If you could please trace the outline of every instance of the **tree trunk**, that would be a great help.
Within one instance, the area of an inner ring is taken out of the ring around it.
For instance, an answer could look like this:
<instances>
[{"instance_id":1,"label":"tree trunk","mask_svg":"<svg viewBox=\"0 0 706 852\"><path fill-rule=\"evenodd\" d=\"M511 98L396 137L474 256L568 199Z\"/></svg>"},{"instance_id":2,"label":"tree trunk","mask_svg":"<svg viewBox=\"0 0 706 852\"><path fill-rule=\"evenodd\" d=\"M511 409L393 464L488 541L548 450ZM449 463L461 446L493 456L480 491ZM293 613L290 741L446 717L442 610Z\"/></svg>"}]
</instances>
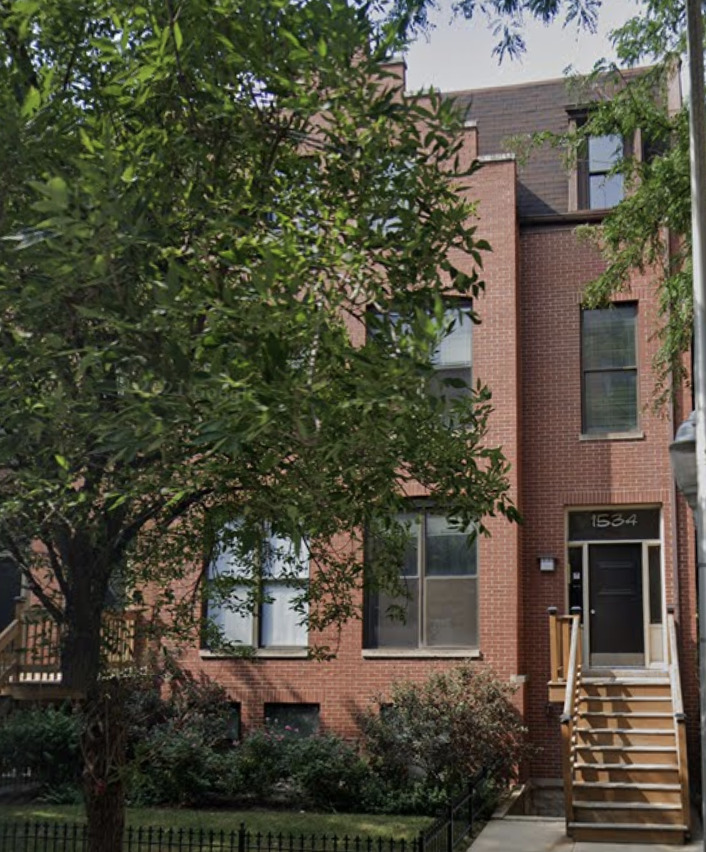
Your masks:
<instances>
[{"instance_id":1,"label":"tree trunk","mask_svg":"<svg viewBox=\"0 0 706 852\"><path fill-rule=\"evenodd\" d=\"M121 852L125 822L125 802L124 779L126 732L124 711L125 691L118 678L100 681L90 690L83 704L83 716L82 747L84 763L83 786L88 828L88 834L86 852Z\"/></svg>"}]
</instances>

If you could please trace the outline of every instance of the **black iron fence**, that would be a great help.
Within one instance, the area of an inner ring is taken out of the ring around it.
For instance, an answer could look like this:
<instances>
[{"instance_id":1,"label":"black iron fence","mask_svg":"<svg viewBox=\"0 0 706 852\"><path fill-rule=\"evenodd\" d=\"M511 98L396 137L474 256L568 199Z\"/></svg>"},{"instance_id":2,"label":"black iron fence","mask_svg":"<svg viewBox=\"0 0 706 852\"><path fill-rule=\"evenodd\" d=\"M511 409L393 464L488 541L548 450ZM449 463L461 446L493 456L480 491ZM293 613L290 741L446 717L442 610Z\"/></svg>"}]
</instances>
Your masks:
<instances>
[{"instance_id":1,"label":"black iron fence","mask_svg":"<svg viewBox=\"0 0 706 852\"><path fill-rule=\"evenodd\" d=\"M126 827L123 840L123 852L453 852L471 836L475 821L483 817L487 806L487 774L483 771L474 777L465 793L449 804L444 814L412 840L326 835L250 832L244 823L236 830L179 829L147 827ZM87 852L87 828L84 823L8 822L0 825L0 852Z\"/></svg>"},{"instance_id":2,"label":"black iron fence","mask_svg":"<svg viewBox=\"0 0 706 852\"><path fill-rule=\"evenodd\" d=\"M445 813L438 818L434 824L419 835L419 852L454 852L463 842L467 846L477 821L485 819L493 805L494 800L489 788L491 780L488 772L484 768L474 776L465 792L448 805Z\"/></svg>"},{"instance_id":3,"label":"black iron fence","mask_svg":"<svg viewBox=\"0 0 706 852\"><path fill-rule=\"evenodd\" d=\"M328 835L315 835L250 832L242 824L238 830L177 829L146 827L127 827L124 834L123 852L421 852L418 839L407 841ZM84 852L87 848L87 830L85 824L27 823L0 824L0 852Z\"/></svg>"}]
</instances>

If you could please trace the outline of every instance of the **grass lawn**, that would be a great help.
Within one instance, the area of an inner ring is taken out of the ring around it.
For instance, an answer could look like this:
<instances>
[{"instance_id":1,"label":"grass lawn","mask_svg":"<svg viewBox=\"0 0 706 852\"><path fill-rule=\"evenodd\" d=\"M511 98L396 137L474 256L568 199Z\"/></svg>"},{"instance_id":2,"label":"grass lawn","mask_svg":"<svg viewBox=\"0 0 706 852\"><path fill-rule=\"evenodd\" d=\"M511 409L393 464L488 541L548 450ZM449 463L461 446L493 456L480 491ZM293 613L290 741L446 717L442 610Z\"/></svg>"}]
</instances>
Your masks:
<instances>
[{"instance_id":1,"label":"grass lawn","mask_svg":"<svg viewBox=\"0 0 706 852\"><path fill-rule=\"evenodd\" d=\"M371 837L411 840L433 821L428 817L317 813L268 810L199 810L156 808L130 808L127 812L128 825L136 826L233 831L238 829L242 821L252 833L283 833ZM56 805L33 803L20 805L0 804L0 823L20 821L79 822L85 819L83 805Z\"/></svg>"}]
</instances>

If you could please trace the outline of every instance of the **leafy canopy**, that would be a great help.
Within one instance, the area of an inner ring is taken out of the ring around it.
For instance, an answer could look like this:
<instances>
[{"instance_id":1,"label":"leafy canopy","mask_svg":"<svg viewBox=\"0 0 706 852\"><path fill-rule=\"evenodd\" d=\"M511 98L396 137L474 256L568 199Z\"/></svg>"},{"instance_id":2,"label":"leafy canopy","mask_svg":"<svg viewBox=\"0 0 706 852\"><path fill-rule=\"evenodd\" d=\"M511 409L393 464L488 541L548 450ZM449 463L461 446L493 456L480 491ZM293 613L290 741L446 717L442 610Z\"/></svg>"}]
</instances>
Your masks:
<instances>
[{"instance_id":1,"label":"leafy canopy","mask_svg":"<svg viewBox=\"0 0 706 852\"><path fill-rule=\"evenodd\" d=\"M404 98L379 66L398 36L393 26L371 24L367 8L344 0L141 0L40 0L0 2L0 104L2 111L0 201L0 549L26 573L32 588L63 628L65 682L84 684L96 675L99 620L110 588L131 588L138 602L145 583L186 622L199 608L179 594L193 587L193 566L207 563L209 545L227 520L239 516L244 537L266 527L298 544L305 535L318 571L308 589L313 627L338 622L354 613L352 590L359 578L359 552L335 537L376 523L387 530L405 484L416 480L434 493L440 509L465 526L497 511L515 516L506 496L506 464L499 450L484 447L490 395L479 385L450 417L447 403L425 390L433 351L445 329L444 296L478 293L481 242L476 238L459 162L460 125L450 106L436 98ZM450 258L465 258L465 273Z\"/></svg>"}]
</instances>

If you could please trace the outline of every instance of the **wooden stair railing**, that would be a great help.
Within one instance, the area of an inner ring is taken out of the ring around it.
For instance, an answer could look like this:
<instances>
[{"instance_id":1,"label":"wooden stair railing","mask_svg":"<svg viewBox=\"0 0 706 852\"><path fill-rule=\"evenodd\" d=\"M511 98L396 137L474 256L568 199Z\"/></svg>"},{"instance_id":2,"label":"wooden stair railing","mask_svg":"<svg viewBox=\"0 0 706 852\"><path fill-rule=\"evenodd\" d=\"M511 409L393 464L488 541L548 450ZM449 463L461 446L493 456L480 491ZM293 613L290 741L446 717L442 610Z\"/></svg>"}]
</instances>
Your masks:
<instances>
[{"instance_id":1,"label":"wooden stair railing","mask_svg":"<svg viewBox=\"0 0 706 852\"><path fill-rule=\"evenodd\" d=\"M556 606L548 609L549 620L550 660L549 702L564 702L565 697L565 688L570 659L571 629L576 615L558 615Z\"/></svg>"},{"instance_id":2,"label":"wooden stair railing","mask_svg":"<svg viewBox=\"0 0 706 852\"><path fill-rule=\"evenodd\" d=\"M19 650L21 643L21 623L16 617L0 634L0 689L16 677L18 669L18 660Z\"/></svg>"},{"instance_id":3,"label":"wooden stair railing","mask_svg":"<svg viewBox=\"0 0 706 852\"><path fill-rule=\"evenodd\" d=\"M574 729L577 708L576 704L580 678L581 666L581 628L579 615L574 615L567 617L570 621L570 638L568 642L568 655L566 667L565 688L565 695L562 715L560 719L562 727L562 766L567 834L574 818L573 769L574 756L573 751Z\"/></svg>"},{"instance_id":4,"label":"wooden stair railing","mask_svg":"<svg viewBox=\"0 0 706 852\"><path fill-rule=\"evenodd\" d=\"M59 627L43 608L36 606L27 606L24 600L17 605L16 617L0 635L0 694L9 689L32 685L61 684L60 642L61 638ZM135 664L141 651L138 645L139 611L105 612L103 621L102 636L104 664L111 669L125 667Z\"/></svg>"},{"instance_id":5,"label":"wooden stair railing","mask_svg":"<svg viewBox=\"0 0 706 852\"><path fill-rule=\"evenodd\" d=\"M691 822L686 730L686 717L684 711L683 699L681 686L676 626L673 606L669 606L667 617L669 674L670 679L677 745L677 756L679 780L681 792L682 815L686 830L685 834L689 837L691 830Z\"/></svg>"}]
</instances>

